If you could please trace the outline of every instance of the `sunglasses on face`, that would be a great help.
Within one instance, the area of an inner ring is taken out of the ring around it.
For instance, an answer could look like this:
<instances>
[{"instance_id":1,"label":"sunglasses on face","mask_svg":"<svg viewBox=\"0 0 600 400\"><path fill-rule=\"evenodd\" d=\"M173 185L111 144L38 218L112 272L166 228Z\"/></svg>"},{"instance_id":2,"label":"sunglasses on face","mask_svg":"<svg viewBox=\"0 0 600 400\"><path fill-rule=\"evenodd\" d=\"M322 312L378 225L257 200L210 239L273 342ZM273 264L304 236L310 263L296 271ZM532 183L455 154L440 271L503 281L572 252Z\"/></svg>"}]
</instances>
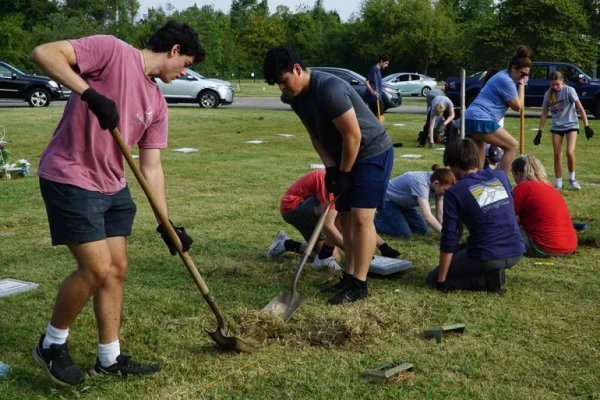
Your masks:
<instances>
[{"instance_id":1,"label":"sunglasses on face","mask_svg":"<svg viewBox=\"0 0 600 400\"><path fill-rule=\"evenodd\" d=\"M529 73L518 70L516 71L519 72L522 78L526 77L530 75Z\"/></svg>"}]
</instances>

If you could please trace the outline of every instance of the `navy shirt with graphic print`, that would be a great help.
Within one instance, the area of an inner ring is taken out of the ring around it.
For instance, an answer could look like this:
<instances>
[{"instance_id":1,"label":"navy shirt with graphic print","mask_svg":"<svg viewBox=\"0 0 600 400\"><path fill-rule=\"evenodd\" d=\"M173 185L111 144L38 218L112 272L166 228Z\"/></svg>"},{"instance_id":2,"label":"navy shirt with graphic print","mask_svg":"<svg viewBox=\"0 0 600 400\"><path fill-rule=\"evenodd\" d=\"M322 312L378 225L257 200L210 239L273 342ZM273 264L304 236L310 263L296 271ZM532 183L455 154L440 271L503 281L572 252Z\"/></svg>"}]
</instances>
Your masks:
<instances>
[{"instance_id":1,"label":"navy shirt with graphic print","mask_svg":"<svg viewBox=\"0 0 600 400\"><path fill-rule=\"evenodd\" d=\"M440 250L446 253L454 253L459 241L458 230L461 220L470 233L467 242L467 254L470 258L483 261L496 260L525 254L524 244L520 234L514 211L512 189L506 174L502 171L481 170L474 173L466 175L446 191L444 196L442 234Z\"/></svg>"}]
</instances>

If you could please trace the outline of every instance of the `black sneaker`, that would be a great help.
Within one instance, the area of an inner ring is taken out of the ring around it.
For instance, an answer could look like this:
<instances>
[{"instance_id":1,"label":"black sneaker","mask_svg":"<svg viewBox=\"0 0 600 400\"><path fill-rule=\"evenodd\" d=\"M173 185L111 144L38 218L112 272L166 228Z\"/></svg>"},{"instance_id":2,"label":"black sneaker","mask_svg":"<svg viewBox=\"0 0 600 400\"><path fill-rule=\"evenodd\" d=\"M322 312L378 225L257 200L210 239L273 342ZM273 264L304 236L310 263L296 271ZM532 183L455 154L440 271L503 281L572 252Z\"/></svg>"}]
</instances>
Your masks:
<instances>
[{"instance_id":1,"label":"black sneaker","mask_svg":"<svg viewBox=\"0 0 600 400\"><path fill-rule=\"evenodd\" d=\"M154 373L160 371L160 367L153 365L145 365L131 361L131 358L121 353L117 358L117 362L108 367L103 367L98 358L94 367L90 372L92 376L100 374L113 375L119 375L125 377L129 375L145 375Z\"/></svg>"},{"instance_id":2,"label":"black sneaker","mask_svg":"<svg viewBox=\"0 0 600 400\"><path fill-rule=\"evenodd\" d=\"M63 386L76 385L84 382L85 378L84 373L78 368L74 364L68 352L68 348L67 343L60 345L52 344L49 349L43 349L42 345L45 335L44 333L33 351L33 358L49 375L53 382Z\"/></svg>"},{"instance_id":3,"label":"black sneaker","mask_svg":"<svg viewBox=\"0 0 600 400\"><path fill-rule=\"evenodd\" d=\"M341 280L337 283L329 286L324 287L320 289L320 292L324 294L326 293L337 292L341 290L346 287L346 286L350 280L351 275L344 273L340 279Z\"/></svg>"},{"instance_id":4,"label":"black sneaker","mask_svg":"<svg viewBox=\"0 0 600 400\"><path fill-rule=\"evenodd\" d=\"M344 288L338 292L338 293L328 300L327 304L334 305L338 305L344 303L349 303L364 299L368 296L368 289L366 283L362 287L356 282L351 282Z\"/></svg>"}]
</instances>

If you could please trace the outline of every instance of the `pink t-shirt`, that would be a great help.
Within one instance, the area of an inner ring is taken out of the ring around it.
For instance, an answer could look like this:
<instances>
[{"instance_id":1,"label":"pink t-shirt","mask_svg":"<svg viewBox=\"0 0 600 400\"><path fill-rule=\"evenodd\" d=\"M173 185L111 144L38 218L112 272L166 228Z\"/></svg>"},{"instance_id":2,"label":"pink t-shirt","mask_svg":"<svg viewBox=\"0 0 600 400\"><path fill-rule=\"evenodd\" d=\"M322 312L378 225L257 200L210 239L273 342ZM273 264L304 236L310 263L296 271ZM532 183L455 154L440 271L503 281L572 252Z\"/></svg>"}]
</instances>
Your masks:
<instances>
[{"instance_id":1,"label":"pink t-shirt","mask_svg":"<svg viewBox=\"0 0 600 400\"><path fill-rule=\"evenodd\" d=\"M114 101L120 116L118 127L125 142L130 149L137 144L139 148L153 149L167 147L168 123L167 104L156 83L147 77L139 50L112 36L98 35L70 41L75 51L80 76L99 93ZM110 195L116 193L125 187L124 168L124 159L116 142L108 131L101 129L97 118L77 94L73 93L69 99L62 117L48 145L41 155L40 164L37 172L40 177L55 182L74 185L90 191L96 191Z\"/></svg>"}]
</instances>

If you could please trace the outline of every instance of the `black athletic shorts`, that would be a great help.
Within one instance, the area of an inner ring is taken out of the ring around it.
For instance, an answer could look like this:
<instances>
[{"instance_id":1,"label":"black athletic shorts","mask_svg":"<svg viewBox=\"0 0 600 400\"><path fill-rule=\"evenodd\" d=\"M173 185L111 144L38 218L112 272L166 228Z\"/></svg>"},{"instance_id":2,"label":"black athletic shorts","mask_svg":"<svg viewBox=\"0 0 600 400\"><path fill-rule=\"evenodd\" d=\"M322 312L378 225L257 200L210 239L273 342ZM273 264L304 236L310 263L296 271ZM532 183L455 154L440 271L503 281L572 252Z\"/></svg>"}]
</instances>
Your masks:
<instances>
[{"instance_id":1,"label":"black athletic shorts","mask_svg":"<svg viewBox=\"0 0 600 400\"><path fill-rule=\"evenodd\" d=\"M128 186L113 195L108 195L98 192L85 190L76 186L53 182L40 177L40 190L45 203L49 222L51 237L53 246L59 245L80 244L102 240L110 237L127 236L131 235L133 222L136 211L136 206L131 197Z\"/></svg>"},{"instance_id":2,"label":"black athletic shorts","mask_svg":"<svg viewBox=\"0 0 600 400\"><path fill-rule=\"evenodd\" d=\"M562 137L571 132L577 132L577 134L581 133L579 129L569 129L567 130L551 130L551 133L558 135Z\"/></svg>"}]
</instances>

